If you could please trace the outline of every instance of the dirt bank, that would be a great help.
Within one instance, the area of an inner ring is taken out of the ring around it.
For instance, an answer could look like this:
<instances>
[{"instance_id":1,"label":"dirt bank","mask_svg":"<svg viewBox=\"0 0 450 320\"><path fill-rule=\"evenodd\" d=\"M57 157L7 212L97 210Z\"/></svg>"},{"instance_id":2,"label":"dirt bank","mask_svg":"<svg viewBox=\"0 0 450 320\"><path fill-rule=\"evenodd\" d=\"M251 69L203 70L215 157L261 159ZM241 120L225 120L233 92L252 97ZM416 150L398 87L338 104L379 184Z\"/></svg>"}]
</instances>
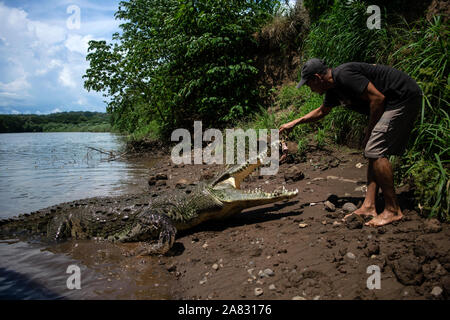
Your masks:
<instances>
[{"instance_id":1,"label":"dirt bank","mask_svg":"<svg viewBox=\"0 0 450 320\"><path fill-rule=\"evenodd\" d=\"M366 227L357 219L350 219L348 223L341 221L350 202L358 206L363 201L367 162L358 151L340 149L316 152L308 156L307 162L281 165L278 175L270 177L251 176L242 188L254 188L259 185L268 191L284 183L287 189L299 188L299 195L291 201L248 210L233 218L220 223L208 223L178 236L171 255L157 258L159 263L173 279L172 297L176 299L392 299L448 299L450 292L450 229L448 224L421 218L412 206L412 195L405 187L397 190L405 217L402 221L379 228ZM215 170L211 166L203 165L192 166L188 165L180 166L172 165L168 157L156 165L153 174L162 173L167 174L167 180L152 179L150 190L170 192L172 188L209 176ZM378 284L376 270L380 271ZM327 208L324 203L328 198L329 202Z\"/></svg>"}]
</instances>

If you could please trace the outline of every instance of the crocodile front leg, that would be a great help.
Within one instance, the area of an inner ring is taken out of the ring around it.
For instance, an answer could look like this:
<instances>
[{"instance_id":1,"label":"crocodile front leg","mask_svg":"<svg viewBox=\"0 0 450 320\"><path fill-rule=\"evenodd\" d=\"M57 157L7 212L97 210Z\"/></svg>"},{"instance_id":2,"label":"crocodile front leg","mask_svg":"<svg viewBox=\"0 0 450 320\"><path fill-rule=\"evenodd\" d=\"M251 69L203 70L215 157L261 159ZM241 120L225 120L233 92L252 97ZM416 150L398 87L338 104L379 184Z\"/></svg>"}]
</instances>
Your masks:
<instances>
[{"instance_id":1,"label":"crocodile front leg","mask_svg":"<svg viewBox=\"0 0 450 320\"><path fill-rule=\"evenodd\" d=\"M167 253L170 249L175 241L176 229L171 220L167 216L160 214L145 212L143 212L126 234L122 235L118 240L122 242L139 242L138 247L128 255L154 255Z\"/></svg>"}]
</instances>

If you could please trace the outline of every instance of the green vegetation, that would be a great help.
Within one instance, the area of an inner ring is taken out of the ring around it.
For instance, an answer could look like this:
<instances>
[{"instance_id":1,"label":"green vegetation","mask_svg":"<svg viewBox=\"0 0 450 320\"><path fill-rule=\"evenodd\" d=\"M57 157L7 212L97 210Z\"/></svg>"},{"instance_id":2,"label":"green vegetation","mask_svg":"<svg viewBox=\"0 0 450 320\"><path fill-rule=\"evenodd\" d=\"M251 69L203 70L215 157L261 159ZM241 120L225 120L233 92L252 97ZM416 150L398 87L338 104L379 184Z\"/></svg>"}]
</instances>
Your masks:
<instances>
[{"instance_id":1,"label":"green vegetation","mask_svg":"<svg viewBox=\"0 0 450 320\"><path fill-rule=\"evenodd\" d=\"M198 0L194 1L178 0L132 0L121 2L115 17L125 21L121 26L122 32L113 36L114 42L108 44L104 41L91 41L87 58L91 65L84 76L86 90L103 91L110 99L107 109L112 116L114 126L129 133L145 132L145 127L152 123L157 123L163 136L167 137L173 129L181 127L192 127L194 120L202 119L204 125L224 126L231 119L242 116L257 108L261 103L256 79L258 72L253 59L257 52L257 44L253 35L268 20L279 5L278 1L270 0L251 1L233 0Z\"/></svg>"},{"instance_id":2,"label":"green vegetation","mask_svg":"<svg viewBox=\"0 0 450 320\"><path fill-rule=\"evenodd\" d=\"M93 112L63 112L44 115L26 115L22 114L18 115L0 115L0 133L36 132L107 132L111 131L110 119L110 115L105 113Z\"/></svg>"},{"instance_id":3,"label":"green vegetation","mask_svg":"<svg viewBox=\"0 0 450 320\"><path fill-rule=\"evenodd\" d=\"M391 25L385 25L381 30L369 30L365 24L367 17L365 10L367 4L361 1L356 1L349 5L337 0L334 5L313 25L305 41L305 58L318 57L324 58L332 67L348 61L361 61L386 64L391 65L407 73L418 82L424 93L424 97L421 115L416 124L405 156L398 160L397 169L398 184L410 180L415 186L417 204L426 215L450 219L449 207L450 127L448 107L450 85L448 59L448 25L444 24L441 17L434 17L432 21L421 19L410 25L404 19L383 15L383 21L401 21ZM324 125L337 143L346 143L353 137L361 136L366 122L361 115L344 110L333 110L333 113L324 120Z\"/></svg>"},{"instance_id":4,"label":"green vegetation","mask_svg":"<svg viewBox=\"0 0 450 320\"><path fill-rule=\"evenodd\" d=\"M122 33L113 35L113 42L91 41L88 57L90 66L85 75L85 87L89 90L102 91L110 99L107 109L111 115L114 127L131 135L132 139L166 139L173 128L191 128L194 120L202 120L204 126L254 128L276 128L318 107L324 99L306 88L296 89L293 83L276 88L265 83L261 74L268 70L277 70L277 65L260 66L255 63L260 56L265 64L280 63L289 59L265 59L268 55L286 57L299 50L302 62L312 57L322 58L332 67L351 60L390 65L404 71L417 81L424 93L422 111L413 131L406 154L395 161L397 183L410 183L415 186L417 205L425 215L449 219L449 143L450 123L448 107L450 85L448 60L448 24L438 15L427 21L424 16L425 3L414 2L415 10L405 10L412 5L406 0L345 1L337 0L304 1L311 23L308 28L302 11L287 12L281 9L281 1L145 0L122 1L115 17L123 20ZM298 142L298 153L304 157L312 142L319 148L330 142L357 146L362 139L367 117L343 108L334 108L330 115L318 123L297 126L289 135L289 139ZM366 23L369 16L366 9L370 5L381 6L382 21L381 29L369 29Z\"/></svg>"}]
</instances>

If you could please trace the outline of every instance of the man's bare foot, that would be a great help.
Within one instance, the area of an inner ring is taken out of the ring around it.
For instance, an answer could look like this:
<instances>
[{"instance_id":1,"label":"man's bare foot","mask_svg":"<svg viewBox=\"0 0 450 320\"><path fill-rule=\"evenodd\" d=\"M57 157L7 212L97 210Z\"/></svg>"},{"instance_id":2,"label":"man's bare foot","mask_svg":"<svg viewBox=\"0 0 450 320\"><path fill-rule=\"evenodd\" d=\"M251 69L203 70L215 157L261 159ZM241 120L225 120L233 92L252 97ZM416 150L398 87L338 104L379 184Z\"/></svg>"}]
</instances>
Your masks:
<instances>
[{"instance_id":1,"label":"man's bare foot","mask_svg":"<svg viewBox=\"0 0 450 320\"><path fill-rule=\"evenodd\" d=\"M352 215L355 214L359 216L369 216L376 217L377 215L376 208L374 207L367 207L363 205L358 209L351 213L347 214L344 218L344 220L345 220Z\"/></svg>"},{"instance_id":2,"label":"man's bare foot","mask_svg":"<svg viewBox=\"0 0 450 320\"><path fill-rule=\"evenodd\" d=\"M403 216L400 210L399 210L396 215L395 213L390 211L384 210L382 213L375 217L370 221L364 224L366 225L376 227L385 225L391 223L395 221L401 220Z\"/></svg>"}]
</instances>

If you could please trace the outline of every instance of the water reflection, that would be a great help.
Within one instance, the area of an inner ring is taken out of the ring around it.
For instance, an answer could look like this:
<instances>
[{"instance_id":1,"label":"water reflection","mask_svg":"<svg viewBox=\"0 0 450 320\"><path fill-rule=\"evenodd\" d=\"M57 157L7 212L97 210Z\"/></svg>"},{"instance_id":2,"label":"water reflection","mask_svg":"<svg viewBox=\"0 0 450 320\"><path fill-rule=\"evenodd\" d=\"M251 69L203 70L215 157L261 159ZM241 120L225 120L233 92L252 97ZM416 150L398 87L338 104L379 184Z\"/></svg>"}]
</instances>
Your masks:
<instances>
[{"instance_id":1,"label":"water reflection","mask_svg":"<svg viewBox=\"0 0 450 320\"><path fill-rule=\"evenodd\" d=\"M108 156L92 149L111 150L119 153L124 144L121 136L108 133L20 133L18 134L0 134L0 218L9 217L25 212L29 212L60 203L89 197L117 195L128 193L145 192L147 186L145 181L149 170L157 159L130 161L122 158L114 161L106 161Z\"/></svg>"},{"instance_id":2,"label":"water reflection","mask_svg":"<svg viewBox=\"0 0 450 320\"><path fill-rule=\"evenodd\" d=\"M1 241L0 246L0 255L2 259L0 263L0 299L170 299L170 280L158 264L154 257L126 257L122 254L128 249L125 244L117 245L106 242L82 241L71 241L46 247L41 245L19 242L9 242ZM67 268L72 265L80 267L80 278L81 289L68 289L67 280L73 274L67 273Z\"/></svg>"}]
</instances>

